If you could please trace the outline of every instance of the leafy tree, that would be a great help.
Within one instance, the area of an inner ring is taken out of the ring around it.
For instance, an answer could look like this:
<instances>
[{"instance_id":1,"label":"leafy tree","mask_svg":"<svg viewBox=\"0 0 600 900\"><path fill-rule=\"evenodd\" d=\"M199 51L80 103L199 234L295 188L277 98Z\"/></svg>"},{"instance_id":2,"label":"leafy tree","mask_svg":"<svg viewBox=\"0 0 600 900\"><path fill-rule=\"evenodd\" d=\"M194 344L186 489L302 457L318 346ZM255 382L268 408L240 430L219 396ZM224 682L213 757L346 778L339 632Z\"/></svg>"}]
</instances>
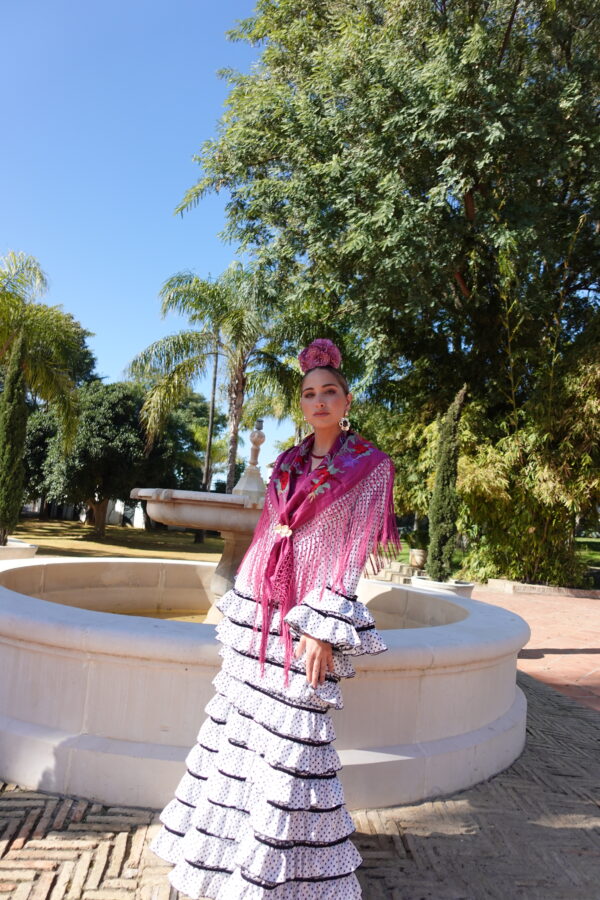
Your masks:
<instances>
[{"instance_id":1,"label":"leafy tree","mask_svg":"<svg viewBox=\"0 0 600 900\"><path fill-rule=\"evenodd\" d=\"M458 450L458 426L466 392L466 386L459 392L443 418L440 425L436 457L435 478L429 513L429 524L430 542L426 568L429 575L436 581L446 581L452 572L452 556L455 545L457 532L458 500L456 489Z\"/></svg>"},{"instance_id":2,"label":"leafy tree","mask_svg":"<svg viewBox=\"0 0 600 900\"><path fill-rule=\"evenodd\" d=\"M582 335L595 329L600 273L600 125L596 103L600 88L600 19L591 0L491 0L446 2L378 0L259 0L255 15L238 26L232 36L262 45L261 61L249 74L227 73L231 94L216 139L204 143L198 158L202 178L184 197L179 210L191 209L208 191L229 190L227 235L276 278L284 315L293 320L318 322L322 330L343 328L362 357L366 397L396 409L408 429L411 418L427 428L465 382L480 421L471 423L476 446L503 458L512 446L544 448L539 464L516 467L511 499L520 525L540 511L531 498L543 495L547 469L564 472L581 464L569 448L582 446L575 422L560 405L566 396L557 386L578 378ZM567 564L556 566L556 541L569 545L578 511L589 507L595 496L590 480L583 494L573 488L567 517L557 491L545 512L557 524L536 565L511 563L512 577L570 577ZM478 519L463 523L486 553L485 571L498 573L507 557L517 561L516 543L473 502L467 508ZM551 391L553 418L573 430L555 441L538 398ZM515 486L528 471L529 488Z\"/></svg>"},{"instance_id":3,"label":"leafy tree","mask_svg":"<svg viewBox=\"0 0 600 900\"><path fill-rule=\"evenodd\" d=\"M198 429L207 424L207 402L199 395L190 395L168 418L163 433L148 452L145 446L145 435L140 419L144 393L141 386L128 383L104 384L98 380L84 385L80 390L81 413L75 438L69 452L65 455L59 422L51 411L39 410L32 413L28 419L25 457L26 471L26 494L31 498L45 497L60 502L86 503L94 512L95 535L103 537L108 500L128 497L133 487L155 485L167 488L198 489L202 476L202 448L198 442ZM217 429L223 428L223 415L216 414Z\"/></svg>"},{"instance_id":4,"label":"leafy tree","mask_svg":"<svg viewBox=\"0 0 600 900\"><path fill-rule=\"evenodd\" d=\"M23 369L24 351L24 338L20 335L13 344L6 371L4 387L0 397L0 546L6 545L9 534L17 523L23 499L23 450L27 419L27 408L25 396L25 382Z\"/></svg>"},{"instance_id":5,"label":"leafy tree","mask_svg":"<svg viewBox=\"0 0 600 900\"><path fill-rule=\"evenodd\" d=\"M85 502L93 511L95 536L104 538L108 499L128 496L144 463L144 439L138 420L141 404L141 391L124 383L105 385L98 380L82 387L80 391L80 414L77 431L69 452L65 457L59 439L51 439L46 466L46 485L48 498L77 503Z\"/></svg>"},{"instance_id":6,"label":"leafy tree","mask_svg":"<svg viewBox=\"0 0 600 900\"><path fill-rule=\"evenodd\" d=\"M514 0L463 2L441 5L422 0L407 3L262 1L254 18L243 23L234 35L263 45L262 62L248 75L228 73L231 92L217 139L206 142L198 158L204 174L179 207L192 207L208 190L230 190L228 234L288 281L285 302L310 303L321 319L349 318L363 340L368 364L380 375L384 394L398 400L434 398L436 412L444 410L465 380L472 394L497 405L511 388L505 347L510 333L518 368L514 380L518 395L527 391L527 372L551 349L537 338L562 309L565 329L558 346L587 324L590 312L590 292L598 289L598 163L595 151L600 134L593 101L600 83L599 24L589 0L572 0L553 7L543 0L522 3L513 15ZM508 297L501 283L508 256L518 279Z\"/></svg>"}]
</instances>

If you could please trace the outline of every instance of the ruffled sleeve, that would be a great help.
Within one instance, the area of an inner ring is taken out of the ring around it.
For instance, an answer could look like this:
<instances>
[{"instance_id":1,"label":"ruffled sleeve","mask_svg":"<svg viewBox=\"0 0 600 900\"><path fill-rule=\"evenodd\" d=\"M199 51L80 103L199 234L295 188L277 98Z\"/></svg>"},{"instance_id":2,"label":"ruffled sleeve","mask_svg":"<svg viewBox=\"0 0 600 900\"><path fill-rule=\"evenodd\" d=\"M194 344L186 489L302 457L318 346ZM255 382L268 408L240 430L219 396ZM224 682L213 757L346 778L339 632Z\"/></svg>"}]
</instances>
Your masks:
<instances>
[{"instance_id":1,"label":"ruffled sleeve","mask_svg":"<svg viewBox=\"0 0 600 900\"><path fill-rule=\"evenodd\" d=\"M334 560L326 585L309 590L299 603L287 613L285 620L295 634L306 635L331 643L334 649L340 653L354 656L379 653L387 649L375 626L373 617L365 605L357 599L356 589L370 553L376 550L379 538L383 531L388 510L390 481L393 485L394 470L391 461L387 458L356 493L345 510L345 525L341 530L339 539L343 545L330 557ZM365 527L370 530L365 536Z\"/></svg>"}]
</instances>

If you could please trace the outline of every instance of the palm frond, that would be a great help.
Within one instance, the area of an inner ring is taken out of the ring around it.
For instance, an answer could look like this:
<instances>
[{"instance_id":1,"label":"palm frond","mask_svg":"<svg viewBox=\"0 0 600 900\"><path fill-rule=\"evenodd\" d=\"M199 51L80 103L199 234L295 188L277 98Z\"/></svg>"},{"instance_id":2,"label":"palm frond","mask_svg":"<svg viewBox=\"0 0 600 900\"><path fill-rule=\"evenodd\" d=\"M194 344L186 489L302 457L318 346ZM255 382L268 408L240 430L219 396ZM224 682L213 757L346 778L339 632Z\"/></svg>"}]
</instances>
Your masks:
<instances>
[{"instance_id":1,"label":"palm frond","mask_svg":"<svg viewBox=\"0 0 600 900\"><path fill-rule=\"evenodd\" d=\"M214 353L214 335L207 331L186 330L165 337L155 342L135 357L130 364L127 371L129 376L137 380L166 376L180 366L193 360L194 378L204 374L207 363Z\"/></svg>"},{"instance_id":2,"label":"palm frond","mask_svg":"<svg viewBox=\"0 0 600 900\"><path fill-rule=\"evenodd\" d=\"M194 381L202 371L203 359L196 357L189 357L174 365L158 379L148 392L143 404L141 416L148 438L148 446L152 446L153 441L164 429L167 420L172 411L178 407L189 393Z\"/></svg>"},{"instance_id":3,"label":"palm frond","mask_svg":"<svg viewBox=\"0 0 600 900\"><path fill-rule=\"evenodd\" d=\"M20 252L9 251L0 261L0 295L13 296L27 302L32 302L46 292L48 286L47 277L36 259L30 255Z\"/></svg>"}]
</instances>

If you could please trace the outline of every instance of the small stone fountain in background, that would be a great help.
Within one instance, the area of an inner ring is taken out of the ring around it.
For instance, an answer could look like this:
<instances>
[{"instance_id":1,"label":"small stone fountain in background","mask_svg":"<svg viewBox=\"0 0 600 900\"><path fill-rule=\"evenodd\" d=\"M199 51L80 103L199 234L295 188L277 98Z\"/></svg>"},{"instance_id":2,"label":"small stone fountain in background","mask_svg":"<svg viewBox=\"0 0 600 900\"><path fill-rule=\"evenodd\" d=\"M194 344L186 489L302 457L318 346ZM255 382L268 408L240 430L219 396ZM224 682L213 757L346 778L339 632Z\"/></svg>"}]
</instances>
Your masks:
<instances>
[{"instance_id":1,"label":"small stone fountain in background","mask_svg":"<svg viewBox=\"0 0 600 900\"><path fill-rule=\"evenodd\" d=\"M259 504L262 508L266 489L257 464L261 445L265 442L265 436L263 430L263 419L258 419L250 436L250 441L252 445L249 464L244 470L239 480L232 490L232 494L243 497L245 505L250 506Z\"/></svg>"},{"instance_id":2,"label":"small stone fountain in background","mask_svg":"<svg viewBox=\"0 0 600 900\"><path fill-rule=\"evenodd\" d=\"M234 575L251 540L263 506L266 488L258 466L259 447L264 443L263 420L258 420L250 436L252 446L249 463L231 494L148 488L135 488L130 495L133 500L146 500L148 515L153 519L166 525L219 531L224 539L223 553L211 581L211 590L215 598L220 597L233 586Z\"/></svg>"}]
</instances>

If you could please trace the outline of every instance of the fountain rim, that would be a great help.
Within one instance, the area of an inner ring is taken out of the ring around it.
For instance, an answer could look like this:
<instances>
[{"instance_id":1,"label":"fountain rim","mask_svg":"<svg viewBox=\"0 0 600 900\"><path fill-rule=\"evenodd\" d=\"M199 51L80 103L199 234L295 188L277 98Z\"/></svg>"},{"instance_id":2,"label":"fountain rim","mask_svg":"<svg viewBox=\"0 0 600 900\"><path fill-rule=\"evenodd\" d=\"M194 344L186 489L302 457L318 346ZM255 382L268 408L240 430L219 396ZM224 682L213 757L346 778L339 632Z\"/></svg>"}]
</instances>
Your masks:
<instances>
[{"instance_id":1,"label":"fountain rim","mask_svg":"<svg viewBox=\"0 0 600 900\"><path fill-rule=\"evenodd\" d=\"M155 558L104 557L100 558L45 557L34 559L15 559L0 563L0 640L32 643L84 654L98 654L166 663L215 665L220 647L215 639L215 626L198 623L180 622L89 610L38 598L4 587L1 582L3 572L10 569L61 565L76 566L110 564L214 567L215 563ZM383 654L352 657L354 668L393 672L401 669L462 668L517 653L530 637L529 626L521 617L498 607L461 597L408 586L377 582L385 589L437 597L442 602L463 608L468 617L448 625L382 630L388 650Z\"/></svg>"},{"instance_id":2,"label":"fountain rim","mask_svg":"<svg viewBox=\"0 0 600 900\"><path fill-rule=\"evenodd\" d=\"M188 491L175 489L149 488L134 488L130 493L130 498L134 500L144 500L154 503L173 503L177 504L202 503L208 502L215 505L242 507L248 506L247 498L242 494L228 494L213 492Z\"/></svg>"}]
</instances>

